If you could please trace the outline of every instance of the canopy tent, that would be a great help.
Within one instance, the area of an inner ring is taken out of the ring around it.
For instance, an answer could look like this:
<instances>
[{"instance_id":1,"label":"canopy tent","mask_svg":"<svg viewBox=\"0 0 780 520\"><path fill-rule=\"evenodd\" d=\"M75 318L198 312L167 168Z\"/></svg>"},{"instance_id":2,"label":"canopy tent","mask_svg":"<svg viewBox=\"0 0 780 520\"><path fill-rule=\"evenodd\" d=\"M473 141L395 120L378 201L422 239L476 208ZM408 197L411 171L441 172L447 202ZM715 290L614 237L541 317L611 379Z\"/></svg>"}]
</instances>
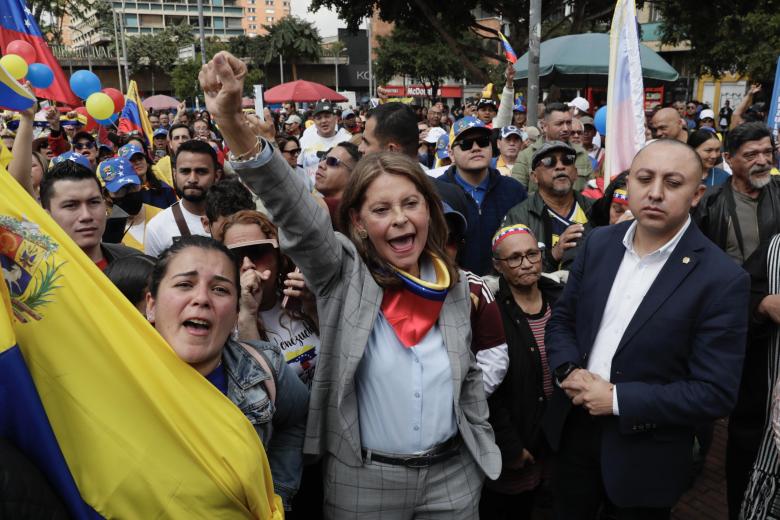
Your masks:
<instances>
[{"instance_id":1,"label":"canopy tent","mask_svg":"<svg viewBox=\"0 0 780 520\"><path fill-rule=\"evenodd\" d=\"M542 86L554 85L561 87L606 86L609 70L610 38L608 33L588 33L554 38L541 43L539 73ZM678 80L679 75L676 70L654 51L640 43L640 56L645 86ZM525 53L515 64L516 80L527 81L529 53Z\"/></svg>"}]
</instances>

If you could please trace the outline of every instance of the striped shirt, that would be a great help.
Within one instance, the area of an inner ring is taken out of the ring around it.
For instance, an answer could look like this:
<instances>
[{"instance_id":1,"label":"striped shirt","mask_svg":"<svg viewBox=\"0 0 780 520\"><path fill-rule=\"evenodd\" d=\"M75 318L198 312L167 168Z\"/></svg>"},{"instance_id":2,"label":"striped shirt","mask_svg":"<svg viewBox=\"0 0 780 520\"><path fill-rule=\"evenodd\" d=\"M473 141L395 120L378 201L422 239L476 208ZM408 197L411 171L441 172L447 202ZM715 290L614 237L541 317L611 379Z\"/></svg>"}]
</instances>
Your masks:
<instances>
[{"instance_id":1,"label":"striped shirt","mask_svg":"<svg viewBox=\"0 0 780 520\"><path fill-rule=\"evenodd\" d=\"M549 398L553 390L553 384L550 369L548 364L545 346L545 331L546 325L550 318L551 314L551 307L545 300L544 307L540 313L536 315L527 315L527 319L536 343L538 347L542 368L542 374L543 390L546 397Z\"/></svg>"}]
</instances>

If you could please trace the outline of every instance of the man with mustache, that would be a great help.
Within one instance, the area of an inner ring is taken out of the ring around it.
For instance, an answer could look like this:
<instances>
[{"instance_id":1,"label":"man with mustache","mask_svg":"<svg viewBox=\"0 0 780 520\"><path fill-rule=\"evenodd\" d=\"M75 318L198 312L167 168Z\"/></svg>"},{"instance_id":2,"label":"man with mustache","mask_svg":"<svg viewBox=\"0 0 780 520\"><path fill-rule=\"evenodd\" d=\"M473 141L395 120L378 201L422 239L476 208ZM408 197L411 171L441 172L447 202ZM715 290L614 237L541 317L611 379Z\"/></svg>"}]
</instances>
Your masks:
<instances>
[{"instance_id":1,"label":"man with mustache","mask_svg":"<svg viewBox=\"0 0 780 520\"><path fill-rule=\"evenodd\" d=\"M769 295L766 279L766 262L767 244L774 234L780 233L780 180L769 173L774 163L774 145L769 128L762 123L756 122L739 125L729 133L725 156L734 174L725 184L709 188L693 217L705 235L729 255L735 263L742 266L751 276L750 318L746 354L737 405L730 417L726 467L729 519L737 518L750 471L759 448L766 418L766 402L771 390L767 383L767 364L766 346L770 329L780 324L780 295Z\"/></svg>"},{"instance_id":2,"label":"man with mustache","mask_svg":"<svg viewBox=\"0 0 780 520\"><path fill-rule=\"evenodd\" d=\"M175 166L174 177L177 195L182 199L157 215L148 223L144 246L145 253L155 257L170 246L176 237L194 235L211 236L204 227L201 219L206 213L206 195L210 187L219 179L218 162L216 152L206 141L190 140L179 145L174 160Z\"/></svg>"},{"instance_id":3,"label":"man with mustache","mask_svg":"<svg viewBox=\"0 0 780 520\"><path fill-rule=\"evenodd\" d=\"M528 226L541 243L545 244L543 268L544 272L550 272L567 269L576 256L577 246L589 228L587 215L593 202L575 190L578 174L576 166L577 150L565 141L545 141L535 151L531 160L531 181L538 186L538 190L530 197L510 210L505 217L503 226L522 224Z\"/></svg>"}]
</instances>

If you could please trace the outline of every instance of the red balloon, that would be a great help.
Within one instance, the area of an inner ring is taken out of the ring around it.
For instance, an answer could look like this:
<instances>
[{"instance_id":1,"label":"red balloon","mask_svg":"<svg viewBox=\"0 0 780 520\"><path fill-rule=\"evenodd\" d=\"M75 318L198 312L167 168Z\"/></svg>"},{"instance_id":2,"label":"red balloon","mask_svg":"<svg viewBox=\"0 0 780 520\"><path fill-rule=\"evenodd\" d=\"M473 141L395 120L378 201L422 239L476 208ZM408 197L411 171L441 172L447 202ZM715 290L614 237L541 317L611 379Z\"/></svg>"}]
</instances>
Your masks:
<instances>
[{"instance_id":1,"label":"red balloon","mask_svg":"<svg viewBox=\"0 0 780 520\"><path fill-rule=\"evenodd\" d=\"M87 123L84 128L85 131L90 132L97 128L98 124L96 120L88 113L86 107L81 106L75 109L76 112L86 117Z\"/></svg>"},{"instance_id":2,"label":"red balloon","mask_svg":"<svg viewBox=\"0 0 780 520\"><path fill-rule=\"evenodd\" d=\"M114 88L105 88L101 91L106 94L111 98L114 103L115 108L114 113L120 112L123 108L125 104L125 99L123 94L118 90Z\"/></svg>"},{"instance_id":3,"label":"red balloon","mask_svg":"<svg viewBox=\"0 0 780 520\"><path fill-rule=\"evenodd\" d=\"M28 65L37 62L37 54L35 48L29 43L23 40L13 40L6 46L5 54L15 54L21 57L26 61Z\"/></svg>"}]
</instances>

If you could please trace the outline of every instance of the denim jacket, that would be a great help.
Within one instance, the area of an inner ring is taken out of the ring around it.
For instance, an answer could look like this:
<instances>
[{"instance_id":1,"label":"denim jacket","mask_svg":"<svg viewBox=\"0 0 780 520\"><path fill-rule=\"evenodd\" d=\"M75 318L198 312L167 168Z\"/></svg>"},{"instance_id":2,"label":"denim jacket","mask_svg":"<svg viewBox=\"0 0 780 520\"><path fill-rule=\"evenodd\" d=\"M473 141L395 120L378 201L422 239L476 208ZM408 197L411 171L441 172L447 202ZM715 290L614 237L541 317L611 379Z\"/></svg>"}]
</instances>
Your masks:
<instances>
[{"instance_id":1,"label":"denim jacket","mask_svg":"<svg viewBox=\"0 0 780 520\"><path fill-rule=\"evenodd\" d=\"M239 407L254 427L266 451L273 478L275 491L282 499L286 510L299 487L303 466L303 446L308 406L309 390L287 364L279 348L267 342L249 341L243 342L263 353L276 374L276 403L271 403L265 382L274 376L266 372L255 359L236 341L229 339L223 352L223 364L227 377L228 398Z\"/></svg>"}]
</instances>

